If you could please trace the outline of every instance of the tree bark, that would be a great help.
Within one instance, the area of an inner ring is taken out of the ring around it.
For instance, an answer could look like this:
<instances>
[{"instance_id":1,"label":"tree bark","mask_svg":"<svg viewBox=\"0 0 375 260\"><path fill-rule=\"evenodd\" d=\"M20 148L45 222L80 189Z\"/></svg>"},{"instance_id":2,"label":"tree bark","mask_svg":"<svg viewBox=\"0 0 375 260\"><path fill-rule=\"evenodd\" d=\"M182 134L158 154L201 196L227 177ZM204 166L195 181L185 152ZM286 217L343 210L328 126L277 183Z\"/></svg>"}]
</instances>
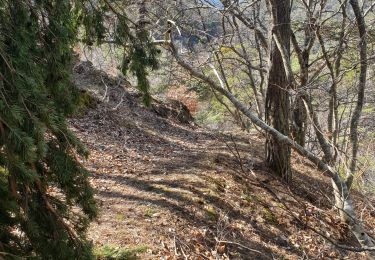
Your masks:
<instances>
[{"instance_id":1,"label":"tree bark","mask_svg":"<svg viewBox=\"0 0 375 260\"><path fill-rule=\"evenodd\" d=\"M358 29L360 39L359 43L360 61L360 72L358 88L358 94L356 106L351 120L350 131L350 138L352 146L352 158L350 168L348 172L347 184L350 189L353 181L354 175L353 175L356 169L357 162L358 146L358 126L362 111L364 102L364 97L366 84L367 72L367 50L366 31L366 27L364 17L360 7L357 0L349 0L355 15Z\"/></svg>"},{"instance_id":2,"label":"tree bark","mask_svg":"<svg viewBox=\"0 0 375 260\"><path fill-rule=\"evenodd\" d=\"M308 3L308 8L306 11L306 19L304 27L304 44L301 50L299 46L295 35L291 32L291 39L296 53L298 58L300 69L300 82L299 86L294 86L298 94L294 103L293 116L293 137L297 143L304 147L306 142L307 120L308 116L304 100L307 94L305 93L304 89L307 85L309 81L309 66L310 52L312 48L315 41L314 28L315 26L314 19L312 19L313 15L310 10L313 4L313 0Z\"/></svg>"},{"instance_id":3,"label":"tree bark","mask_svg":"<svg viewBox=\"0 0 375 260\"><path fill-rule=\"evenodd\" d=\"M284 67L283 57L279 50L273 36L270 48L270 55L268 81L268 86L266 95L265 114L266 123L278 131L287 136L289 135L289 113L290 109L289 100L289 89L291 86ZM270 134L266 135L266 159L269 166L274 172L282 177L286 182L290 182L291 178L290 157L291 152L289 147L277 141L277 138ZM286 51L287 58L289 63L290 43L290 0L270 0L271 11L273 19L273 23L272 34L276 34L282 46Z\"/></svg>"}]
</instances>

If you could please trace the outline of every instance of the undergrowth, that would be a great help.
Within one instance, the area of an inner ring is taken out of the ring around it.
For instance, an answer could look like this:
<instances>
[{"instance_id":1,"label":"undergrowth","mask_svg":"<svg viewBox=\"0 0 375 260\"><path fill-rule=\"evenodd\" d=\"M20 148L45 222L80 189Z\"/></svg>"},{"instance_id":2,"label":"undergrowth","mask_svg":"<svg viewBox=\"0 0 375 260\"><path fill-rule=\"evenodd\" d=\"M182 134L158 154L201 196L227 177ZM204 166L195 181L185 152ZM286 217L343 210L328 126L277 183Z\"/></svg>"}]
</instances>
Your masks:
<instances>
[{"instance_id":1,"label":"undergrowth","mask_svg":"<svg viewBox=\"0 0 375 260\"><path fill-rule=\"evenodd\" d=\"M148 247L144 246L140 246L132 248L126 249L110 245L106 245L104 246L99 248L95 248L94 251L95 258L98 260L135 260L140 259L137 254L145 253Z\"/></svg>"}]
</instances>

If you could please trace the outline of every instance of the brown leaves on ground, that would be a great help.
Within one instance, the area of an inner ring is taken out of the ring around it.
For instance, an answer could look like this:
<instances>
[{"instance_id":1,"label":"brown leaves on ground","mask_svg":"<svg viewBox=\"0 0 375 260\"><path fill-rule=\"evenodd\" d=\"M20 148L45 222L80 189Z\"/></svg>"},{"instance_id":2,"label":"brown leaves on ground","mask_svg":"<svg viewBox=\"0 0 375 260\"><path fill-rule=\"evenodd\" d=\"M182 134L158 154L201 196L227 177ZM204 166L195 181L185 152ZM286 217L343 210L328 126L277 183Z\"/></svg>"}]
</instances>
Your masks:
<instances>
[{"instance_id":1,"label":"brown leaves on ground","mask_svg":"<svg viewBox=\"0 0 375 260\"><path fill-rule=\"evenodd\" d=\"M78 118L71 119L71 127L90 150L91 157L82 163L92 172L92 184L95 189L101 216L91 225L89 236L97 247L108 245L127 248L145 246L149 249L139 259L296 259L300 258L319 259L345 258L358 259L363 255L340 251L308 227L312 227L328 237L348 245L353 239L347 236L346 227L342 225L332 207L332 195L329 179L309 165L298 155L294 155L294 178L290 187L286 186L263 165L263 140L256 134L235 133L234 137L179 124L173 119L161 118L140 104L135 93L125 92L121 87L112 86L106 94L110 97L108 102L99 104L97 108L86 112ZM375 228L371 207L366 207L361 214L368 224ZM241 159L232 154L234 149L238 149ZM117 110L112 109L120 103L120 96L122 100Z\"/></svg>"}]
</instances>

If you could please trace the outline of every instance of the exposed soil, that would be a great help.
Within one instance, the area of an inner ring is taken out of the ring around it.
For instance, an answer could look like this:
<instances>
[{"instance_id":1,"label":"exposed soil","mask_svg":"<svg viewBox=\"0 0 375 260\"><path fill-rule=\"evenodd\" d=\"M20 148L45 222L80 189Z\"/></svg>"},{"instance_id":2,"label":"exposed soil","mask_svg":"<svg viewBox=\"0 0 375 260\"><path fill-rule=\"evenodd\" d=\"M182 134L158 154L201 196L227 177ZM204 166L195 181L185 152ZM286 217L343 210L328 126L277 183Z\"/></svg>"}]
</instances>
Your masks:
<instances>
[{"instance_id":1,"label":"exposed soil","mask_svg":"<svg viewBox=\"0 0 375 260\"><path fill-rule=\"evenodd\" d=\"M341 251L313 231L309 227L346 245L356 246L352 238L346 237L347 229L339 220L336 211L332 209L330 180L298 155L293 156L293 182L288 188L264 166L263 137L258 133L216 133L188 124L182 124L174 117L162 117L141 104L136 93L108 79L106 95L104 99L105 88L97 71L75 75L77 86L90 92L99 100L96 108L86 110L78 117L70 120L71 127L90 150L91 156L83 163L92 173L92 184L95 188L100 212L99 218L91 225L89 236L97 247L111 245L124 248L147 247L146 253L138 255L140 259L341 259L361 259L363 255ZM364 219L374 227L373 209L367 207L363 212Z\"/></svg>"}]
</instances>

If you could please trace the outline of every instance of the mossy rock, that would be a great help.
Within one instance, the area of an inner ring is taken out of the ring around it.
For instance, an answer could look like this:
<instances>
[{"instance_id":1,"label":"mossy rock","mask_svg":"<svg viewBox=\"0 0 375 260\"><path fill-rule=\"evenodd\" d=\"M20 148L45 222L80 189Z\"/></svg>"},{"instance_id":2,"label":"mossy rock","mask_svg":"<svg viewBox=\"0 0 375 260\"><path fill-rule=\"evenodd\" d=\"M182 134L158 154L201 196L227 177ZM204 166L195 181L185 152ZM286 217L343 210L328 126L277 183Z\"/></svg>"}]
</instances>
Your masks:
<instances>
[{"instance_id":1,"label":"mossy rock","mask_svg":"<svg viewBox=\"0 0 375 260\"><path fill-rule=\"evenodd\" d=\"M188 108L183 102L176 100L170 99L168 99L162 102L156 100L155 99L151 105L151 110L159 116L165 118L169 118L174 119L183 124L189 124L194 122L194 119L191 114L189 109Z\"/></svg>"}]
</instances>

